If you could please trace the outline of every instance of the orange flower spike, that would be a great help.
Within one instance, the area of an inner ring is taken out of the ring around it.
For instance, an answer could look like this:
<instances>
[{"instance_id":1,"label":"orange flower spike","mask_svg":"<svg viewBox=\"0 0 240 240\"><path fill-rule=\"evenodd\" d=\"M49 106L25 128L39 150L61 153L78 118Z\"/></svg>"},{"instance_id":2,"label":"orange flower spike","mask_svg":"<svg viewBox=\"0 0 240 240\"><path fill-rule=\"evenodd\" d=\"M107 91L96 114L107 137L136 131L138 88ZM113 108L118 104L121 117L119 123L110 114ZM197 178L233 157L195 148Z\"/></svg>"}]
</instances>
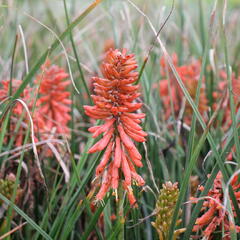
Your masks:
<instances>
[{"instance_id":1,"label":"orange flower spike","mask_svg":"<svg viewBox=\"0 0 240 240\"><path fill-rule=\"evenodd\" d=\"M117 50L110 50L106 53L104 61L101 66L103 78L97 77L92 78L95 93L92 97L95 106L84 106L85 111L88 116L97 119L101 119L105 121L102 125L89 128L89 132L93 133L93 139L99 136L103 133L103 138L88 150L89 154L106 149L102 159L96 170L96 176L102 178L102 185L97 196L97 200L102 200L109 189L112 188L117 200L117 188L121 182L127 192L131 206L136 202L131 189L131 184L135 182L140 186L144 186L144 181L136 172L134 166L130 168L130 163L138 167L142 167L141 156L133 141L140 142L144 142L147 135L140 126L141 120L145 118L145 114L141 113L132 113L141 108L142 103L134 102L140 95L138 92L139 85L132 85L138 79L138 72L133 72L137 67L133 54L127 55L127 49L121 51ZM106 185L104 174L107 174L110 185ZM119 179L123 174L124 180Z\"/></svg>"}]
</instances>

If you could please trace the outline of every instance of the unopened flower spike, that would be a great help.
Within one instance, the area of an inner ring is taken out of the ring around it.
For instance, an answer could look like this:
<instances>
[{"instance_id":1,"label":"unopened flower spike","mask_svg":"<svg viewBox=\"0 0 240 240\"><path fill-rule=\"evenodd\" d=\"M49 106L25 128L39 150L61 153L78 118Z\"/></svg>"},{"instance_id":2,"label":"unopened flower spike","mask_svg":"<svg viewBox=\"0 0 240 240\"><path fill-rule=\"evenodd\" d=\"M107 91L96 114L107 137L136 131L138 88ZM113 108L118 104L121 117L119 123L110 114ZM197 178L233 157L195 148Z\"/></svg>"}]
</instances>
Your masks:
<instances>
[{"instance_id":1,"label":"unopened flower spike","mask_svg":"<svg viewBox=\"0 0 240 240\"><path fill-rule=\"evenodd\" d=\"M123 187L127 191L129 200L131 205L135 204L136 200L131 189L132 182L136 181L139 186L143 186L145 183L141 176L137 174L135 167L142 167L143 165L141 161L142 157L135 145L133 141L140 142L144 142L147 135L140 126L141 120L145 118L145 113L133 113L141 108L142 104L135 101L141 95L138 91L140 85L133 85L137 80L138 76L138 72L134 70L138 67L133 54L127 54L127 50L123 49L122 51L109 49L101 66L103 78L93 76L92 80L94 83L94 95L91 95L95 106L84 106L85 112L89 117L96 119L100 119L104 121L102 125L89 128L89 130L93 135L93 139L103 134L102 138L87 151L92 153L104 150L103 156L99 164L96 169L96 177L102 178L102 183L99 191L96 197L96 201L101 201L109 190L112 188L117 198L117 190L121 182ZM118 181L122 174L125 180Z\"/></svg>"},{"instance_id":2,"label":"unopened flower spike","mask_svg":"<svg viewBox=\"0 0 240 240\"><path fill-rule=\"evenodd\" d=\"M159 240L168 240L169 238L168 236L169 228L171 224L174 211L175 207L179 194L178 183L171 184L173 183L170 182L166 182L161 190L156 204L156 218L155 222L152 222L152 224L155 228L157 231L159 236ZM178 229L174 231L173 240L177 239L179 235L185 231L184 227L183 229ZM180 218L177 222L177 226L181 223L181 219ZM181 210L180 209L179 214L180 215L181 214Z\"/></svg>"}]
</instances>

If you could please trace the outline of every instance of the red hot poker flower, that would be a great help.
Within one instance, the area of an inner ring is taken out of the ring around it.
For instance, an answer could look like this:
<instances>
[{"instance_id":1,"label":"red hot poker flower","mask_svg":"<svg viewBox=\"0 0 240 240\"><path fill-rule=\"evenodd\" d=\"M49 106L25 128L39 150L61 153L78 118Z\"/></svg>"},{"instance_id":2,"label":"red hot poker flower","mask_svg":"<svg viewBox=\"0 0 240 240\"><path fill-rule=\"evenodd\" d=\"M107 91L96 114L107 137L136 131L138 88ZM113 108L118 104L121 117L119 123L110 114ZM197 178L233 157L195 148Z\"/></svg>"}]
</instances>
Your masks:
<instances>
[{"instance_id":1,"label":"red hot poker flower","mask_svg":"<svg viewBox=\"0 0 240 240\"><path fill-rule=\"evenodd\" d=\"M169 66L168 69L164 58L160 59L161 70L161 74L165 79L160 80L160 93L166 113L166 120L171 114L171 109L169 108L172 98L174 109L175 114L178 115L180 111L183 98L184 100L184 95L181 89L178 84L176 79ZM176 69L186 88L193 99L195 99L198 82L200 75L201 65L201 61L193 61L192 64L179 66L178 63L178 59L176 54L173 53L172 60ZM208 104L207 97L205 93L205 83L203 78L203 83L200 92L200 100L198 108L201 114L205 114L208 108ZM187 124L190 124L191 120L192 113L193 111L190 104L186 102L184 114L186 119L184 119ZM170 81L170 88L169 90L168 83L168 77Z\"/></svg>"},{"instance_id":2,"label":"red hot poker flower","mask_svg":"<svg viewBox=\"0 0 240 240\"><path fill-rule=\"evenodd\" d=\"M104 78L97 77L93 77L95 95L92 96L95 106L83 106L87 115L95 119L102 119L105 123L99 126L88 128L95 138L103 133L102 139L89 149L89 153L105 150L101 161L96 170L96 176L102 178L102 184L96 198L97 201L101 201L110 188L113 188L116 194L119 183L120 169L124 176L123 187L127 191L129 200L131 205L135 204L136 200L133 194L131 186L133 182L142 187L145 183L141 176L137 174L135 167L142 167L141 156L133 141L140 142L144 142L147 135L139 124L141 123L141 119L145 118L145 114L141 113L132 113L141 108L142 104L133 101L138 98L140 94L138 93L139 85L132 85L138 79L138 72L133 71L138 67L133 54L127 54L127 50L123 48L122 52L117 49L112 51L112 49L107 52L103 63L101 69Z\"/></svg>"},{"instance_id":3,"label":"red hot poker flower","mask_svg":"<svg viewBox=\"0 0 240 240\"><path fill-rule=\"evenodd\" d=\"M193 231L197 231L204 228L203 234L206 239L215 239L214 235L218 229L221 232L224 226L225 235L224 240L231 240L230 231L233 226L239 234L240 232L240 226L234 226L233 222L230 221L228 214L222 207L224 200L224 194L222 186L222 175L220 171L213 183L213 188L209 192L207 197L212 197L204 201L202 210L205 213L201 217L197 218ZM238 205L240 205L240 183L238 183L238 176L235 176L231 183ZM236 213L234 209L232 202L231 204L233 213L236 218ZM200 185L199 190L203 191L204 187ZM194 201L198 199L192 198Z\"/></svg>"},{"instance_id":4,"label":"red hot poker flower","mask_svg":"<svg viewBox=\"0 0 240 240\"><path fill-rule=\"evenodd\" d=\"M64 81L69 76L63 69L55 65L50 66L50 62L46 62L42 67L43 74L38 75L35 82L40 85L39 91L40 97L37 101L37 109L35 117L37 127L41 133L50 133L53 127L56 127L56 134L68 134L69 132L67 125L70 119L71 119L70 115L71 107L70 109L71 100L69 99L70 93L66 91L66 87L70 84L70 81Z\"/></svg>"}]
</instances>

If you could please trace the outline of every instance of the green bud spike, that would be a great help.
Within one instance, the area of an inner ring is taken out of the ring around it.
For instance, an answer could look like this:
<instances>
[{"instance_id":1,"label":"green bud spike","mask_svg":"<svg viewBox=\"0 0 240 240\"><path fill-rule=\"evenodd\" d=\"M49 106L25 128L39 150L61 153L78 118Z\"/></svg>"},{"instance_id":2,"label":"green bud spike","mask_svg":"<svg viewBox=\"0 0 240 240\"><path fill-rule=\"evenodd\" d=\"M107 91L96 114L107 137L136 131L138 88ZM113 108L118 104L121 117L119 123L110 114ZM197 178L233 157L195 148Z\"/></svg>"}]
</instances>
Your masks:
<instances>
[{"instance_id":1,"label":"green bud spike","mask_svg":"<svg viewBox=\"0 0 240 240\"><path fill-rule=\"evenodd\" d=\"M171 182L167 182L161 186L163 186L163 187L160 191L160 192L156 205L156 210L155 208L156 214L156 220L152 224L156 229L159 235L159 239L162 240L168 240L168 237L169 227L171 224L173 214L174 210L178 197L179 193L178 184L176 183L172 184ZM174 232L174 240L175 238L176 240L180 233L184 232L186 230L184 229L179 229ZM178 225L181 221L179 218L178 223ZM180 210L179 215L180 217L181 212Z\"/></svg>"}]
</instances>

